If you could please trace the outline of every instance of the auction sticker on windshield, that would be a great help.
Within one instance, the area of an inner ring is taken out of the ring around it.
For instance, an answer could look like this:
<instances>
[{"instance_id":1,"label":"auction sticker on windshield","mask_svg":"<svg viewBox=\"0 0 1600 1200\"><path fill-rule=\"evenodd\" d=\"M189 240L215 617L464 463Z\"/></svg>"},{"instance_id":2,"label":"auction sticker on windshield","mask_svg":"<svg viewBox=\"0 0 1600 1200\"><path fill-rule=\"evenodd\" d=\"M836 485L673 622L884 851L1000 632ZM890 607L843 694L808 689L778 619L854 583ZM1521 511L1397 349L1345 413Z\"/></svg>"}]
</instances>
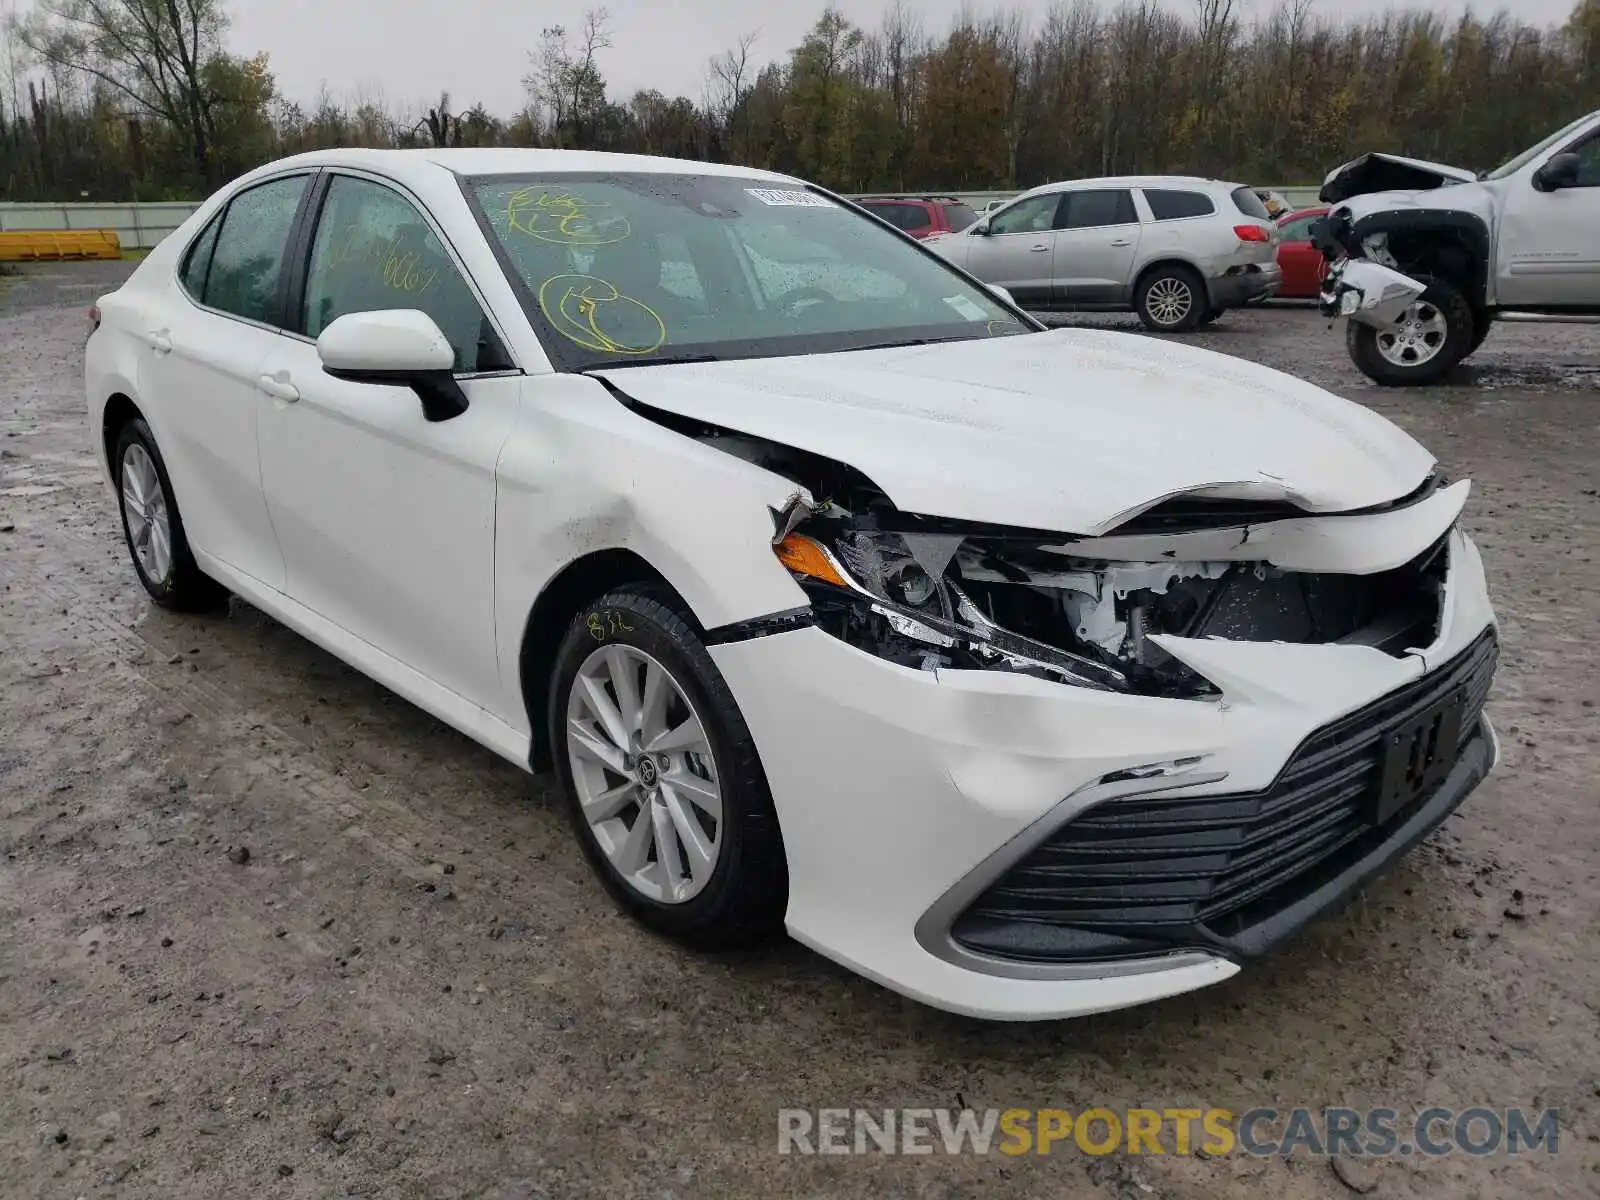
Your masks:
<instances>
[{"instance_id":1,"label":"auction sticker on windshield","mask_svg":"<svg viewBox=\"0 0 1600 1200\"><path fill-rule=\"evenodd\" d=\"M747 188L747 193L769 206L832 207L830 200L810 192L802 190Z\"/></svg>"}]
</instances>

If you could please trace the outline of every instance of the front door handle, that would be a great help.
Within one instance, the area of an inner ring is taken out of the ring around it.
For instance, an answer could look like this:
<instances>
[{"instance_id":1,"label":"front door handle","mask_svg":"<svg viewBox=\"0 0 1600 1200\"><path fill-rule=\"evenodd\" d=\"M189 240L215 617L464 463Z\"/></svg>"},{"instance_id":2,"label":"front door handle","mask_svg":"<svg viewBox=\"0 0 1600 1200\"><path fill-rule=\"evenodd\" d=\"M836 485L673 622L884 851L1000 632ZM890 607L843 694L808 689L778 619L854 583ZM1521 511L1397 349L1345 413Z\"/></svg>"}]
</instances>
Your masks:
<instances>
[{"instance_id":1,"label":"front door handle","mask_svg":"<svg viewBox=\"0 0 1600 1200\"><path fill-rule=\"evenodd\" d=\"M277 375L261 375L258 379L258 386L260 390L277 399L290 403L300 400L300 391L290 382L287 372L281 372Z\"/></svg>"},{"instance_id":2,"label":"front door handle","mask_svg":"<svg viewBox=\"0 0 1600 1200\"><path fill-rule=\"evenodd\" d=\"M1110 245L1113 247L1126 247L1132 244L1131 240L1127 239L1119 239L1111 242Z\"/></svg>"},{"instance_id":3,"label":"front door handle","mask_svg":"<svg viewBox=\"0 0 1600 1200\"><path fill-rule=\"evenodd\" d=\"M149 346L158 354L170 353L174 347L167 329L148 333L146 339Z\"/></svg>"}]
</instances>

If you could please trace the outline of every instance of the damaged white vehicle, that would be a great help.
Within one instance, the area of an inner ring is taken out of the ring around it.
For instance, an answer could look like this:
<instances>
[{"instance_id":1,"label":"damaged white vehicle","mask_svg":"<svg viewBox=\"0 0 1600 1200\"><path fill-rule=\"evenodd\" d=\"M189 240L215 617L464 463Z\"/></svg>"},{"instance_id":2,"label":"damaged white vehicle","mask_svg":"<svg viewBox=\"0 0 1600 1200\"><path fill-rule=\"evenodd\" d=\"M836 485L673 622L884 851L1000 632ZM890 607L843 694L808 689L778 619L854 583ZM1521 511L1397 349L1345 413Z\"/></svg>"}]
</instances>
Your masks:
<instances>
[{"instance_id":1,"label":"damaged white vehicle","mask_svg":"<svg viewBox=\"0 0 1600 1200\"><path fill-rule=\"evenodd\" d=\"M1580 118L1481 178L1460 168L1387 154L1368 154L1330 172L1319 195L1333 207L1314 235L1330 263L1321 303L1326 316L1348 316L1347 339L1352 360L1372 381L1389 386L1423 385L1440 380L1483 343L1495 321L1600 323L1600 111Z\"/></svg>"},{"instance_id":2,"label":"damaged white vehicle","mask_svg":"<svg viewBox=\"0 0 1600 1200\"><path fill-rule=\"evenodd\" d=\"M583 849L613 896L648 926L697 944L726 944L779 929L903 994L957 1012L1007 1020L1061 1017L1136 1004L1223 980L1349 895L1444 821L1494 765L1497 744L1483 711L1498 648L1479 555L1457 523L1469 490L1385 418L1286 375L1210 352L1097 330L1046 331L994 293L849 204L795 180L735 167L551 151L343 151L283 160L219 193L98 306L85 360L89 411L138 577L159 604L192 609L234 592L517 764L555 770Z\"/></svg>"}]
</instances>

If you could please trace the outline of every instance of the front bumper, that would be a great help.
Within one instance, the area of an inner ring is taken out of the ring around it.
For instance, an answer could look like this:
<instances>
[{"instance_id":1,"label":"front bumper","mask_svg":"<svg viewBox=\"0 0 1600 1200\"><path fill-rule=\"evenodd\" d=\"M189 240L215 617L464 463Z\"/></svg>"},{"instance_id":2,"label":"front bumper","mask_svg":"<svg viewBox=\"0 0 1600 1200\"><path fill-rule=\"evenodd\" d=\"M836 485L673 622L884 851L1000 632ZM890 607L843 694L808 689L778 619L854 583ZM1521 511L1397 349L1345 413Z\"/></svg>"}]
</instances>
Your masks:
<instances>
[{"instance_id":1,"label":"front bumper","mask_svg":"<svg viewBox=\"0 0 1600 1200\"><path fill-rule=\"evenodd\" d=\"M1256 299L1276 295L1283 283L1282 268L1275 262L1263 264L1249 264L1231 269L1228 273L1208 279L1212 308L1224 309L1238 307Z\"/></svg>"},{"instance_id":2,"label":"front bumper","mask_svg":"<svg viewBox=\"0 0 1600 1200\"><path fill-rule=\"evenodd\" d=\"M1469 648L1494 621L1476 549L1457 531L1436 642L1402 659L1363 646L1168 640L1164 645L1223 687L1221 703L1118 695L990 671L921 671L895 666L811 628L715 646L711 651L740 705L758 747L781 823L789 862L788 930L799 940L871 978L932 1006L984 1018L1020 1020L1066 1017L1132 1005L1202 987L1232 976L1249 947L1180 945L1117 961L1065 961L977 952L951 935L956 921L1001 874L1086 810L1111 798L1157 793L1175 799L1266 791L1313 732L1441 668ZM1333 878L1321 881L1264 930L1262 948L1295 931L1370 879L1446 817L1494 764L1494 741L1486 725L1446 779L1420 806L1405 812Z\"/></svg>"}]
</instances>

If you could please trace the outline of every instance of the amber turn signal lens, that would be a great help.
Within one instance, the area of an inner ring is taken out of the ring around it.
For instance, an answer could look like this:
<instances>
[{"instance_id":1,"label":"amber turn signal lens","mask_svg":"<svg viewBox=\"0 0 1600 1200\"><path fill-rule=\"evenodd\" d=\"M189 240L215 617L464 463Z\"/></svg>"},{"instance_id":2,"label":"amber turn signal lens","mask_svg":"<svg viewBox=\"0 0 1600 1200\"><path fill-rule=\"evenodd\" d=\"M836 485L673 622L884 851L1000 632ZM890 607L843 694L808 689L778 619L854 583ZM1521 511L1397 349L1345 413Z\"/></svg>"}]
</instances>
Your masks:
<instances>
[{"instance_id":1,"label":"amber turn signal lens","mask_svg":"<svg viewBox=\"0 0 1600 1200\"><path fill-rule=\"evenodd\" d=\"M794 574L817 579L843 587L849 587L848 583L833 565L820 545L811 538L795 533L789 533L775 547L775 552L783 564Z\"/></svg>"}]
</instances>

